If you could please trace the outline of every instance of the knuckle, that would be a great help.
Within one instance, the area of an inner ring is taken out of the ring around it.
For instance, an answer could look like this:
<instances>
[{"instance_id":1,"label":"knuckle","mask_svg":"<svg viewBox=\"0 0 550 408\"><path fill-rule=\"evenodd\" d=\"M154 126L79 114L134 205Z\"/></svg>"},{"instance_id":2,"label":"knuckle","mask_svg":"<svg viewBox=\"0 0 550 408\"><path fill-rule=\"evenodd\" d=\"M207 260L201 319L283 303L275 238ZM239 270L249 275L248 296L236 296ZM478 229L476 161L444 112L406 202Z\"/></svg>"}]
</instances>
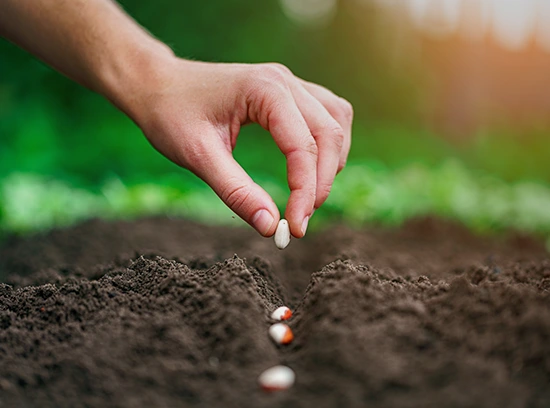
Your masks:
<instances>
[{"instance_id":1,"label":"knuckle","mask_svg":"<svg viewBox=\"0 0 550 408\"><path fill-rule=\"evenodd\" d=\"M259 68L260 72L259 73L262 79L271 83L281 83L286 84L287 78L291 73L289 69L284 66L280 64L272 63L267 64L262 64Z\"/></svg>"},{"instance_id":2,"label":"knuckle","mask_svg":"<svg viewBox=\"0 0 550 408\"><path fill-rule=\"evenodd\" d=\"M266 65L273 69L278 71L284 75L286 76L293 75L292 71L286 66L282 64L278 63L267 63L269 64L264 64Z\"/></svg>"},{"instance_id":3,"label":"knuckle","mask_svg":"<svg viewBox=\"0 0 550 408\"><path fill-rule=\"evenodd\" d=\"M322 128L318 130L312 132L316 137L319 141L322 146L326 146L339 152L343 149L345 141L345 133L342 127L335 121L330 121L330 123Z\"/></svg>"},{"instance_id":4,"label":"knuckle","mask_svg":"<svg viewBox=\"0 0 550 408\"><path fill-rule=\"evenodd\" d=\"M351 120L354 116L354 112L352 104L344 98L340 98L340 104L343 114L346 118L347 119Z\"/></svg>"},{"instance_id":5,"label":"knuckle","mask_svg":"<svg viewBox=\"0 0 550 408\"><path fill-rule=\"evenodd\" d=\"M307 154L316 158L317 158L318 154L318 147L313 138L308 138L303 144L300 148L301 150Z\"/></svg>"},{"instance_id":6,"label":"knuckle","mask_svg":"<svg viewBox=\"0 0 550 408\"><path fill-rule=\"evenodd\" d=\"M302 141L297 141L294 145L284 152L287 157L291 155L296 154L302 155L304 154L311 157L316 161L319 153L317 145L313 137L308 137L301 140Z\"/></svg>"},{"instance_id":7,"label":"knuckle","mask_svg":"<svg viewBox=\"0 0 550 408\"><path fill-rule=\"evenodd\" d=\"M246 81L248 90L248 99L264 102L266 102L270 105L279 102L283 96L289 92L289 86L283 74L279 71L275 69L267 67L255 67L253 71L244 80Z\"/></svg>"},{"instance_id":8,"label":"knuckle","mask_svg":"<svg viewBox=\"0 0 550 408\"><path fill-rule=\"evenodd\" d=\"M334 144L337 150L340 151L342 150L344 144L345 136L344 130L339 126L337 126L332 129L331 135L332 133L332 141Z\"/></svg>"},{"instance_id":9,"label":"knuckle","mask_svg":"<svg viewBox=\"0 0 550 408\"><path fill-rule=\"evenodd\" d=\"M199 172L200 168L204 165L208 156L208 148L202 143L188 143L182 142L180 147L172 150L177 159L177 163L181 166L195 173Z\"/></svg>"},{"instance_id":10,"label":"knuckle","mask_svg":"<svg viewBox=\"0 0 550 408\"><path fill-rule=\"evenodd\" d=\"M233 210L238 213L242 211L249 199L251 192L249 186L237 183L235 181L229 180L224 187L220 193L222 200Z\"/></svg>"},{"instance_id":11,"label":"knuckle","mask_svg":"<svg viewBox=\"0 0 550 408\"><path fill-rule=\"evenodd\" d=\"M274 129L280 127L288 119L281 113L284 112L285 98L282 94L282 90L276 87L272 87L265 90L261 101L258 105L258 116L260 124L269 129Z\"/></svg>"}]
</instances>

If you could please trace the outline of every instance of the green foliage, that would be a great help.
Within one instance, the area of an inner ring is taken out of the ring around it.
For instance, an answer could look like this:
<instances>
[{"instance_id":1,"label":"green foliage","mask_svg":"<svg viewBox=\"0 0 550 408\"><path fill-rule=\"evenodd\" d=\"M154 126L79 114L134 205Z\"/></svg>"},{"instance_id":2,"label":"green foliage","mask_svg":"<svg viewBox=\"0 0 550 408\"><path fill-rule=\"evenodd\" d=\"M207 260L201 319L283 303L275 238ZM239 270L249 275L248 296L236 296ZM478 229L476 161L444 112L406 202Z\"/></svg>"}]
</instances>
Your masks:
<instances>
[{"instance_id":1,"label":"green foliage","mask_svg":"<svg viewBox=\"0 0 550 408\"><path fill-rule=\"evenodd\" d=\"M469 170L457 161L452 160L432 168L421 165L412 165L393 172L380 164L361 164L351 165L335 184L333 191L327 203L327 208L352 223L374 222L392 225L397 225L411 217L426 215L435 215L460 221L474 229L482 232L512 229L534 233L550 235L550 186L544 184L525 181L513 183L507 183L493 176Z\"/></svg>"},{"instance_id":2,"label":"green foliage","mask_svg":"<svg viewBox=\"0 0 550 408\"><path fill-rule=\"evenodd\" d=\"M531 182L506 183L496 177L467 170L460 162L451 160L439 166L410 165L394 171L378 162L353 163L338 177L327 203L315 215L312 222L314 228L328 221L343 220L355 225L374 222L386 225L397 225L409 218L429 214L457 220L480 232L496 231L511 229L550 236L550 185ZM89 217L121 218L152 214L163 214L193 217L205 222L238 225L243 225L208 188L195 186L186 182L166 179L153 183L124 184L120 179L113 178L104 183L96 193L61 182L30 174L14 174L4 180L1 186L3 198L0 212L3 216L3 226L5 230L21 232L69 224ZM288 195L286 189L274 179L255 177L270 192L282 211Z\"/></svg>"},{"instance_id":3,"label":"green foliage","mask_svg":"<svg viewBox=\"0 0 550 408\"><path fill-rule=\"evenodd\" d=\"M163 214L195 218L207 223L217 223L242 225L242 221L232 213L210 189L203 185L198 186L191 180L165 178L154 182L145 182L134 184L124 184L119 178L112 178L103 183L97 191L92 191L73 186L68 183L34 174L26 173L15 173L3 179L0 185L0 210L2 225L1 232L25 232L69 225L77 221L95 217L110 218L129 218L146 215ZM268 179L262 179L261 183L277 201L283 202L286 193L278 184Z\"/></svg>"}]
</instances>

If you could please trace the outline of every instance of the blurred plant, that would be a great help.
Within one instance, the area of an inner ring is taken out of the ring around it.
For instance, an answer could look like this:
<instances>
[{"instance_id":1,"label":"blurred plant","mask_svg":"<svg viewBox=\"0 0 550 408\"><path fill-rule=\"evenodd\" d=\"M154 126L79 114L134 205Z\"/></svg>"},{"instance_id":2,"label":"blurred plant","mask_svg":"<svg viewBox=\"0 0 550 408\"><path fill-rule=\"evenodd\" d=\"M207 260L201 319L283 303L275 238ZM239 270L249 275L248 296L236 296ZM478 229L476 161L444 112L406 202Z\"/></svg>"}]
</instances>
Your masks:
<instances>
[{"instance_id":1,"label":"blurred plant","mask_svg":"<svg viewBox=\"0 0 550 408\"><path fill-rule=\"evenodd\" d=\"M506 183L492 176L470 171L458 161L450 160L435 168L414 164L394 171L376 161L353 163L338 177L331 194L325 205L315 213L311 225L318 227L329 221L342 220L356 226L366 223L397 225L414 216L434 215L459 221L479 232L491 232L512 229L550 237L550 185L528 182ZM22 232L69 224L89 217L120 218L156 214L192 217L209 223L243 225L209 188L192 186L184 181L162 180L158 183L145 182L125 185L120 179L111 178L95 193L58 181L31 174L14 174L4 179L1 185L2 201L0 212L3 216L3 231ZM288 191L284 186L273 179L255 177L273 196L283 212Z\"/></svg>"},{"instance_id":2,"label":"blurred plant","mask_svg":"<svg viewBox=\"0 0 550 408\"><path fill-rule=\"evenodd\" d=\"M458 161L450 160L437 167L431 168L420 165L414 165L393 171L379 164L374 165L365 163L352 165L339 179L327 203L328 208L350 222L375 222L384 224L397 225L409 218L424 215L435 215L460 221L475 230L481 232L511 229L550 236L550 185L525 181L506 183L496 177L469 170Z\"/></svg>"}]
</instances>

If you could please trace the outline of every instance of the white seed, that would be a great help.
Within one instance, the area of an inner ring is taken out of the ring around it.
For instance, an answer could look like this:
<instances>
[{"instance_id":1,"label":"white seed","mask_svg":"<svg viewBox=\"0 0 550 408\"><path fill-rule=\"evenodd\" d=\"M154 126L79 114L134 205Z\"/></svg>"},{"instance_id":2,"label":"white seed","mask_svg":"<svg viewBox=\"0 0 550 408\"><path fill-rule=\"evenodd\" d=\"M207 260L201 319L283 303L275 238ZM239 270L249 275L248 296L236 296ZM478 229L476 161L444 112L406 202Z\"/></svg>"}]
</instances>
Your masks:
<instances>
[{"instance_id":1,"label":"white seed","mask_svg":"<svg viewBox=\"0 0 550 408\"><path fill-rule=\"evenodd\" d=\"M292 311L287 307L285 306L281 306L274 311L272 312L271 317L272 319L280 321L289 319L292 315Z\"/></svg>"},{"instance_id":2,"label":"white seed","mask_svg":"<svg viewBox=\"0 0 550 408\"><path fill-rule=\"evenodd\" d=\"M291 237L289 228L288 221L282 218L279 222L277 229L274 236L274 240L277 247L282 250L287 247L290 241Z\"/></svg>"},{"instance_id":3,"label":"white seed","mask_svg":"<svg viewBox=\"0 0 550 408\"><path fill-rule=\"evenodd\" d=\"M261 387L266 391L273 391L284 390L290 388L294 384L295 380L295 374L293 370L285 366L279 365L270 368L266 370L260 375L258 380Z\"/></svg>"},{"instance_id":4,"label":"white seed","mask_svg":"<svg viewBox=\"0 0 550 408\"><path fill-rule=\"evenodd\" d=\"M290 343L293 341L294 337L293 333L289 326L283 323L277 323L270 326L269 331L270 336L271 336L275 343L280 345L283 344L285 345Z\"/></svg>"}]
</instances>

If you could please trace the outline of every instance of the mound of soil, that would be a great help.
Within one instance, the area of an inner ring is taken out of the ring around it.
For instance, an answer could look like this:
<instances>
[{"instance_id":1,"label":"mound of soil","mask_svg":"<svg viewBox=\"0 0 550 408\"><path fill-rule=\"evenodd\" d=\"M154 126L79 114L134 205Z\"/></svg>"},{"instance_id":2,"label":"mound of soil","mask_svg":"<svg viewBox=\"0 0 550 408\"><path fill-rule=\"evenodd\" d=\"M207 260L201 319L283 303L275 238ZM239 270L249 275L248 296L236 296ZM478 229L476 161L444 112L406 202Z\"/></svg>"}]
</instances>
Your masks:
<instances>
[{"instance_id":1,"label":"mound of soil","mask_svg":"<svg viewBox=\"0 0 550 408\"><path fill-rule=\"evenodd\" d=\"M395 230L376 228L355 230L339 225L292 243L288 249L278 252L272 241L260 238L250 229L209 227L184 220L153 218L130 222L89 221L76 227L25 238L10 237L0 248L0 407L173 407L178 406L239 407L550 407L550 261L543 245L534 238L509 235L501 238L477 237L455 224L431 219L417 220ZM268 338L269 313L280 305L288 305L296 312L289 323L297 337L289 346L278 347ZM257 376L265 369L278 364L289 365L297 374L296 384L289 390L265 394L257 385Z\"/></svg>"}]
</instances>

